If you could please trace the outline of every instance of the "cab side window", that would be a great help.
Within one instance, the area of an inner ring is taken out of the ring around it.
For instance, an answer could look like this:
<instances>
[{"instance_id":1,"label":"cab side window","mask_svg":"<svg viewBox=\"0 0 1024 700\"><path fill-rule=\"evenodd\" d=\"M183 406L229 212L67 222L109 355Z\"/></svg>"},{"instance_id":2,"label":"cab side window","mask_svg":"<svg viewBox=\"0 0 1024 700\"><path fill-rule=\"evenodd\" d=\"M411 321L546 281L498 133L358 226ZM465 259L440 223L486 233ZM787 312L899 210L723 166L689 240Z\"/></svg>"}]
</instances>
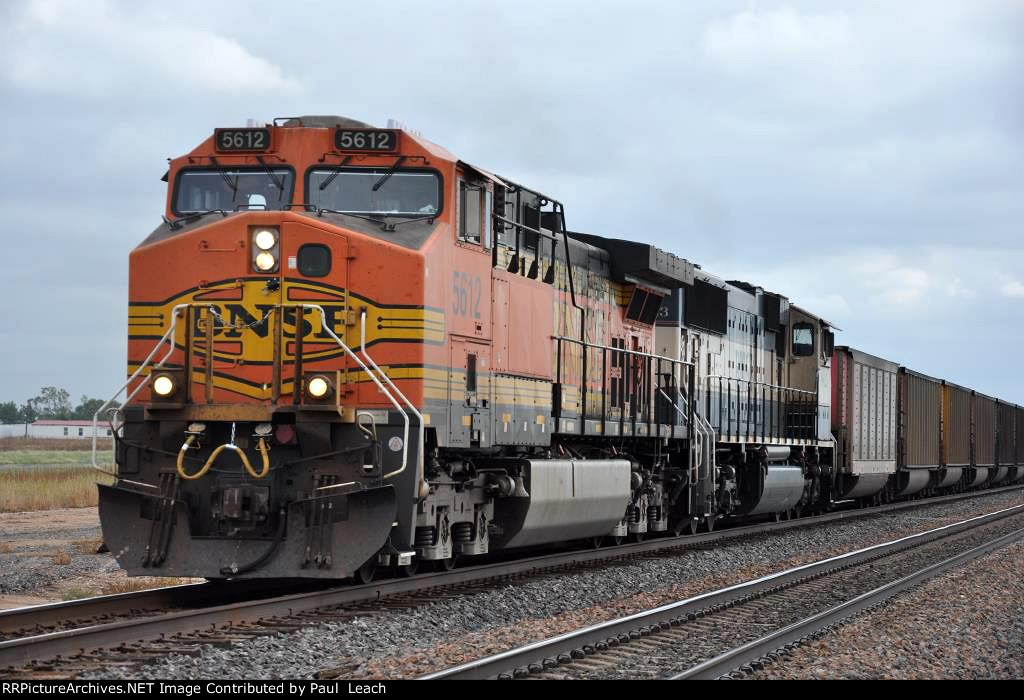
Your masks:
<instances>
[{"instance_id":1,"label":"cab side window","mask_svg":"<svg viewBox=\"0 0 1024 700\"><path fill-rule=\"evenodd\" d=\"M460 180L459 215L459 239L471 243L487 248L491 247L491 234L493 195L484 184L473 183Z\"/></svg>"},{"instance_id":2,"label":"cab side window","mask_svg":"<svg viewBox=\"0 0 1024 700\"><path fill-rule=\"evenodd\" d=\"M808 323L797 323L793 325L792 334L792 354L797 357L806 356L814 355L814 333L813 326Z\"/></svg>"}]
</instances>

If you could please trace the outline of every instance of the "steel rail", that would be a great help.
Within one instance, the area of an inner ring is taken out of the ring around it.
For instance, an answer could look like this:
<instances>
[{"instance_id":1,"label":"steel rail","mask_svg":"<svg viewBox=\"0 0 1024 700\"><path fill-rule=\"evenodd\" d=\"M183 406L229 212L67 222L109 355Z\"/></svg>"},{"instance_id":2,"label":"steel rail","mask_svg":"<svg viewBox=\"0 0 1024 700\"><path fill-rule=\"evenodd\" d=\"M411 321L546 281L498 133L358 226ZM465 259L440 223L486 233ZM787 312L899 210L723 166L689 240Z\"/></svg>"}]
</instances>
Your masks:
<instances>
[{"instance_id":1,"label":"steel rail","mask_svg":"<svg viewBox=\"0 0 1024 700\"><path fill-rule=\"evenodd\" d=\"M809 640L821 632L848 621L852 617L928 580L1024 538L1024 529L1018 529L964 552L923 568L914 573L856 597L848 601L769 634L757 640L743 645L673 676L670 680L710 680L724 677L737 670L755 663L771 654L783 653L794 646Z\"/></svg>"},{"instance_id":2,"label":"steel rail","mask_svg":"<svg viewBox=\"0 0 1024 700\"><path fill-rule=\"evenodd\" d=\"M527 574L539 574L604 561L609 563L638 556L818 525L847 519L868 517L896 510L905 510L950 501L964 500L1024 489L1024 486L1011 486L989 491L960 494L922 501L908 501L874 508L842 511L788 521L757 523L706 533L668 537L598 549L546 554L525 558L360 585L353 585L171 612L133 620L121 620L0 641L0 668L19 667L31 662L115 646L128 642L162 638L175 634L331 607L376 600L386 596L489 581ZM76 611L86 611L93 605L92 616L102 605L123 614L133 595L167 595L167 589L14 609L0 613L0 623L11 628L31 627L33 615L47 616L39 619L66 619ZM253 580L214 585L233 588L238 582L255 586L264 582ZM202 588L212 584L193 584Z\"/></svg>"},{"instance_id":3,"label":"steel rail","mask_svg":"<svg viewBox=\"0 0 1024 700\"><path fill-rule=\"evenodd\" d=\"M890 554L919 546L1024 512L1022 504L868 547L775 573L637 613L600 623L420 677L424 680L449 679L486 679L515 674L525 669L536 670L557 665L559 656L579 657L586 648L609 642L613 643L666 628L701 612L750 596L783 589L839 568L847 568Z\"/></svg>"},{"instance_id":4,"label":"steel rail","mask_svg":"<svg viewBox=\"0 0 1024 700\"><path fill-rule=\"evenodd\" d=\"M194 607L255 597L272 593L279 595L282 587L279 583L256 579L226 582L202 582L179 584L123 593L95 596L66 601L39 604L9 609L0 611L0 637L14 634L27 629L66 625L75 621L117 616L129 613L166 610L172 608ZM316 584L311 582L295 586L308 587Z\"/></svg>"},{"instance_id":5,"label":"steel rail","mask_svg":"<svg viewBox=\"0 0 1024 700\"><path fill-rule=\"evenodd\" d=\"M9 634L22 629L41 627L83 618L122 614L127 610L153 610L207 604L218 596L253 596L272 588L281 589L258 579L236 581L185 584L15 608L0 611L0 634ZM776 523L766 522L733 526L711 533L656 538L642 543L631 543L592 551L576 552L581 557L578 563L597 559L614 559L620 551L624 556L684 547L793 529L846 519L868 517L896 511L999 494L1015 490L1024 490L1024 486L1012 485L986 491L951 495L923 501L909 501L863 509L836 511L832 513ZM539 564L562 555L541 556L523 560Z\"/></svg>"}]
</instances>

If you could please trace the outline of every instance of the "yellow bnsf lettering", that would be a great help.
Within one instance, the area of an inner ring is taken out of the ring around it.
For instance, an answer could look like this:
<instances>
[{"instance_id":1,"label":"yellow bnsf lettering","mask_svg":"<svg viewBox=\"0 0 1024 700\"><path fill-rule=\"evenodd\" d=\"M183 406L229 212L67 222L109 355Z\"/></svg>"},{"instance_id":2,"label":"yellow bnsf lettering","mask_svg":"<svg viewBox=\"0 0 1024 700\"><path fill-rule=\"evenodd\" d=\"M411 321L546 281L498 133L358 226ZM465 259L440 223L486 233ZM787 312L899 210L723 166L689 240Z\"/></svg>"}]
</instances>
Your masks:
<instances>
[{"instance_id":1,"label":"yellow bnsf lettering","mask_svg":"<svg viewBox=\"0 0 1024 700\"><path fill-rule=\"evenodd\" d=\"M189 304L188 323L179 315L174 342L179 353L170 364L184 363L182 351L190 346L198 359L193 369L192 382L205 382L206 338L212 339L213 386L255 399L271 398L272 365L292 365L299 351L305 363L336 361L345 354L332 336L332 332L354 348L361 344L359 314L366 310L366 346L389 342L442 344L446 341L444 311L410 306L389 306L361 297L350 297L346 290L321 284L287 281L277 290L269 291L265 279L240 281L228 280L192 289L157 303L142 300L129 303L129 339L136 342L129 356L129 372L134 371L154 342L164 334L177 305ZM291 391L292 377L283 376L282 391ZM299 306L309 304L324 309L306 309L299 322Z\"/></svg>"},{"instance_id":2,"label":"yellow bnsf lettering","mask_svg":"<svg viewBox=\"0 0 1024 700\"><path fill-rule=\"evenodd\" d=\"M248 309L243 303L228 303L223 305L211 304L215 318L214 335L223 338L242 338L245 333L251 332L261 338L268 337L271 323L277 323L276 305L270 304L258 304ZM303 320L301 334L302 338L331 338L330 334L321 325L319 312L307 311ZM342 334L345 309L343 305L321 304L327 319L328 327L336 334ZM284 323L283 335L288 338L295 338L298 310L293 307L287 307L280 312ZM205 332L205 321L196 314L193 330L194 335Z\"/></svg>"}]
</instances>

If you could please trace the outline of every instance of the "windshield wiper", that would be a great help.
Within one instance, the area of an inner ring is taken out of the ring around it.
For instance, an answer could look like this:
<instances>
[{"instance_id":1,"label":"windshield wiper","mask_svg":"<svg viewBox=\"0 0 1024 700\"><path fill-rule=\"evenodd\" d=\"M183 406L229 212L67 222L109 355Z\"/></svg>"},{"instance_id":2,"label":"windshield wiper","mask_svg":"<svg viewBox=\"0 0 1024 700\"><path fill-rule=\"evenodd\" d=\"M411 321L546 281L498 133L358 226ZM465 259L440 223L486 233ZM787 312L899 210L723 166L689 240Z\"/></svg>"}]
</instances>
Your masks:
<instances>
[{"instance_id":1,"label":"windshield wiper","mask_svg":"<svg viewBox=\"0 0 1024 700\"><path fill-rule=\"evenodd\" d=\"M222 168L215 156L210 156L211 163L218 169L218 173L224 181L233 192L232 201L233 203L237 195L237 176L233 183L231 179Z\"/></svg>"},{"instance_id":2,"label":"windshield wiper","mask_svg":"<svg viewBox=\"0 0 1024 700\"><path fill-rule=\"evenodd\" d=\"M325 190L342 171L339 169L334 171L318 186L321 191ZM349 163L353 157L351 155L345 157L339 164L339 168L343 167Z\"/></svg>"},{"instance_id":3,"label":"windshield wiper","mask_svg":"<svg viewBox=\"0 0 1024 700\"><path fill-rule=\"evenodd\" d=\"M319 208L316 211L318 217L322 217L323 213L335 214L349 216L384 226L386 226L386 224L381 218L369 215L355 213L331 209Z\"/></svg>"},{"instance_id":4,"label":"windshield wiper","mask_svg":"<svg viewBox=\"0 0 1024 700\"><path fill-rule=\"evenodd\" d=\"M436 219L436 214L427 215L416 217L393 223L384 223L385 231L395 231L397 226L420 221L427 221L431 223Z\"/></svg>"},{"instance_id":5,"label":"windshield wiper","mask_svg":"<svg viewBox=\"0 0 1024 700\"><path fill-rule=\"evenodd\" d=\"M277 186L280 192L279 195L279 202L284 193L284 186L283 179L279 180L277 176L273 172L269 166L264 160L262 156L258 155L255 157L259 163L264 169L267 174L271 179L275 186Z\"/></svg>"},{"instance_id":6,"label":"windshield wiper","mask_svg":"<svg viewBox=\"0 0 1024 700\"><path fill-rule=\"evenodd\" d=\"M322 217L323 213L337 214L356 218L380 225L383 231L388 232L394 232L397 226L409 223L428 220L431 222L436 219L437 214L433 214L411 218L396 223L384 221L384 217L399 217L404 215L396 214L389 214L381 213L370 215L330 209L316 209L317 217Z\"/></svg>"},{"instance_id":7,"label":"windshield wiper","mask_svg":"<svg viewBox=\"0 0 1024 700\"><path fill-rule=\"evenodd\" d=\"M172 220L164 218L165 221L172 230L178 230L186 223L191 223L207 215L214 213L220 213L222 217L226 217L233 212L222 209L214 209L210 210L191 212L181 215L178 219Z\"/></svg>"},{"instance_id":8,"label":"windshield wiper","mask_svg":"<svg viewBox=\"0 0 1024 700\"><path fill-rule=\"evenodd\" d=\"M381 178L376 181L372 187L372 191L377 192L387 180L391 178L396 171L404 162L408 158L405 156L400 156L392 166L383 174Z\"/></svg>"}]
</instances>

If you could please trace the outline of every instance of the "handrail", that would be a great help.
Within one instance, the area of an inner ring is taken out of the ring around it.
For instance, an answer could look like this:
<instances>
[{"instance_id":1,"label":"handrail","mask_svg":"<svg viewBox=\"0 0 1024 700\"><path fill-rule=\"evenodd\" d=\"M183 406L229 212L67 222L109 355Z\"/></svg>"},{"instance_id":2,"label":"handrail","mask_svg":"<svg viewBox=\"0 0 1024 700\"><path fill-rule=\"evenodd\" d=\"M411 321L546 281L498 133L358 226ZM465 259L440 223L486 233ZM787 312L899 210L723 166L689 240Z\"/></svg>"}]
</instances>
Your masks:
<instances>
[{"instance_id":1,"label":"handrail","mask_svg":"<svg viewBox=\"0 0 1024 700\"><path fill-rule=\"evenodd\" d=\"M92 466L99 472L117 477L116 473L102 468L97 464L96 457L98 433L98 416L107 409L121 393L127 389L149 364L164 342L169 342L168 351L156 365L158 367L162 366L172 354L175 347L174 338L179 311L189 306L187 302L172 307L170 325L166 333L161 337L147 356L136 370L128 379L93 415ZM142 382L127 395L124 403L130 402L146 383ZM120 413L120 407L114 411Z\"/></svg>"},{"instance_id":2,"label":"handrail","mask_svg":"<svg viewBox=\"0 0 1024 700\"><path fill-rule=\"evenodd\" d=\"M698 412L694 410L695 422L695 426L708 440L708 460L706 460L707 470L703 477L700 477L700 472L698 469L698 478L706 479L714 475L716 468L715 437L716 437L714 426L703 416ZM703 447L703 441L704 437L702 437L702 449Z\"/></svg>"},{"instance_id":3,"label":"handrail","mask_svg":"<svg viewBox=\"0 0 1024 700\"><path fill-rule=\"evenodd\" d=\"M818 396L818 391L801 390L794 387L790 387L779 385L774 385L762 382L735 377L730 377L723 375L710 375L704 378L709 381L713 379L732 381L744 383L763 387L771 389L777 389L800 394L806 394L812 396Z\"/></svg>"},{"instance_id":4,"label":"handrail","mask_svg":"<svg viewBox=\"0 0 1024 700\"><path fill-rule=\"evenodd\" d=\"M416 407L377 364L368 353L366 349L366 334L365 330L367 313L364 309L361 313L360 348L365 359L409 408L416 417L418 422L418 443L419 447L417 465L417 476L421 490L424 483L423 469L425 460L424 449L424 432L423 417L421 413ZM408 436L408 419L406 415L406 436Z\"/></svg>"},{"instance_id":5,"label":"handrail","mask_svg":"<svg viewBox=\"0 0 1024 700\"><path fill-rule=\"evenodd\" d=\"M300 304L302 308L319 311L321 315L322 328L330 337L334 339L343 350L352 357L361 368L365 371L367 375L402 415L404 420L404 433L402 459L402 463L400 468L381 477L383 479L391 478L403 472L407 466L408 458L408 445L409 423L408 413L402 407L396 399L379 380L369 368L350 347L345 344L333 331L322 306L314 304Z\"/></svg>"},{"instance_id":6,"label":"handrail","mask_svg":"<svg viewBox=\"0 0 1024 700\"><path fill-rule=\"evenodd\" d=\"M805 425L803 420L812 414L778 410L784 407L814 407L816 416L818 408L819 392L772 384L744 378L721 375L710 375L706 378L705 397L709 419L713 414L712 401L717 401L718 425L723 435L747 439L764 436L806 440L814 437L815 426L813 422ZM786 422L795 416L800 421L793 424ZM767 416L762 410L763 402L767 402ZM734 397L736 404L736 412L734 417ZM717 395L714 384L717 380Z\"/></svg>"},{"instance_id":7,"label":"handrail","mask_svg":"<svg viewBox=\"0 0 1024 700\"><path fill-rule=\"evenodd\" d=\"M669 403L680 416L687 425L688 425L687 415L678 407L675 402L664 390L661 386L656 387L658 391ZM677 391L682 399L683 397L682 393L677 390Z\"/></svg>"},{"instance_id":8,"label":"handrail","mask_svg":"<svg viewBox=\"0 0 1024 700\"><path fill-rule=\"evenodd\" d=\"M583 341L562 336L550 336L555 340L573 343L588 348L600 349L609 351L661 360L677 365L684 366L694 366L694 363L688 361L675 359L665 356L622 348L617 348Z\"/></svg>"},{"instance_id":9,"label":"handrail","mask_svg":"<svg viewBox=\"0 0 1024 700\"><path fill-rule=\"evenodd\" d=\"M421 487L423 482L423 460L424 439L423 416L365 350L365 311L362 318L362 328L363 334L361 350L366 362L333 331L323 307L317 304L295 304L297 308L307 309L319 312L323 329L359 366L402 416L404 423L402 457L401 465L398 469L383 475L381 479L390 479L404 472L408 465L409 415L396 396L400 398L416 416L419 422L419 456L417 471ZM206 304L181 303L172 308L169 327L140 365L116 393L95 412L93 420L92 465L96 470L117 477L116 473L101 468L97 462L98 418L150 365L164 343L170 343L167 352L154 367L161 367L167 361L175 349L174 337L180 310L193 306L213 306ZM130 402L144 386L144 381L127 394L125 403ZM386 382L387 386L378 379L378 375Z\"/></svg>"},{"instance_id":10,"label":"handrail","mask_svg":"<svg viewBox=\"0 0 1024 700\"><path fill-rule=\"evenodd\" d=\"M696 487L696 482L708 479L715 471L715 434L714 427L697 410L693 411L694 420L693 425L689 424L686 414L681 410L673 399L659 385L658 390L680 415L691 431L691 449L693 454L699 455L700 463L695 466L696 472L689 475L691 488ZM677 394L685 401L690 401L677 387ZM701 463L706 467L702 476Z\"/></svg>"}]
</instances>

